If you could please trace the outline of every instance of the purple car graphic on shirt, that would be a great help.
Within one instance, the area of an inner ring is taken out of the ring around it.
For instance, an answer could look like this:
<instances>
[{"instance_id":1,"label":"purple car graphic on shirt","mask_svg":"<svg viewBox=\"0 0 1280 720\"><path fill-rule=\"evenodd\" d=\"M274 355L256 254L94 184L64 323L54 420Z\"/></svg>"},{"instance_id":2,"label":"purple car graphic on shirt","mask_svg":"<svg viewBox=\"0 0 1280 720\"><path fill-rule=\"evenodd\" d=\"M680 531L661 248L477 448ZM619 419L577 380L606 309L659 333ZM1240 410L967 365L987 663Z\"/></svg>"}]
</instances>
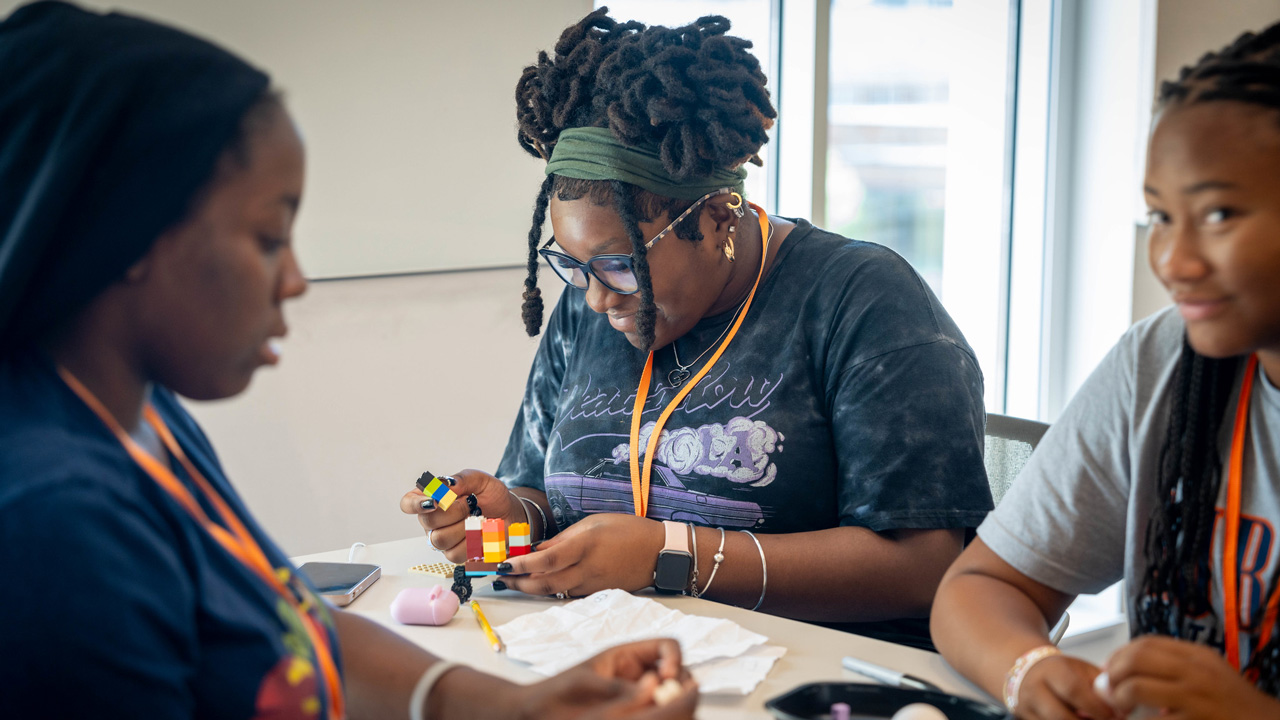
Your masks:
<instances>
[{"instance_id":1,"label":"purple car graphic on shirt","mask_svg":"<svg viewBox=\"0 0 1280 720\"><path fill-rule=\"evenodd\" d=\"M557 527L564 528L590 514L608 512L628 514L635 512L628 466L616 464L612 459L604 459L582 474L567 472L555 473L545 477L545 487ZM659 520L669 520L730 528L753 528L763 523L764 515L758 503L715 496L688 489L683 479L669 467L655 462L651 481L648 517Z\"/></svg>"}]
</instances>

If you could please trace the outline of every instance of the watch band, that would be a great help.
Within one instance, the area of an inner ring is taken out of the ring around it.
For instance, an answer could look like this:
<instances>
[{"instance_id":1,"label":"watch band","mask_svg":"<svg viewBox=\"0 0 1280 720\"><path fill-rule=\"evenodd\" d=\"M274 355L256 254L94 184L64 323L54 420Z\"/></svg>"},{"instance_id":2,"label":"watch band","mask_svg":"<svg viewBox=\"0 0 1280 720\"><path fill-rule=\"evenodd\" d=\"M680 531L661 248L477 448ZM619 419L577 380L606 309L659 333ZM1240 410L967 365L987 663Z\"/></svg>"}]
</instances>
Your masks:
<instances>
[{"instance_id":1,"label":"watch band","mask_svg":"<svg viewBox=\"0 0 1280 720\"><path fill-rule=\"evenodd\" d=\"M674 551L688 553L690 552L688 539L688 528L685 524L667 520L663 520L663 524L665 533L665 540L662 552L667 552Z\"/></svg>"},{"instance_id":2,"label":"watch band","mask_svg":"<svg viewBox=\"0 0 1280 720\"><path fill-rule=\"evenodd\" d=\"M658 593L669 594L681 593L688 589L692 565L692 557L689 550L688 528L685 524L672 521L663 521L665 541L664 546L657 556L654 572L654 588Z\"/></svg>"}]
</instances>

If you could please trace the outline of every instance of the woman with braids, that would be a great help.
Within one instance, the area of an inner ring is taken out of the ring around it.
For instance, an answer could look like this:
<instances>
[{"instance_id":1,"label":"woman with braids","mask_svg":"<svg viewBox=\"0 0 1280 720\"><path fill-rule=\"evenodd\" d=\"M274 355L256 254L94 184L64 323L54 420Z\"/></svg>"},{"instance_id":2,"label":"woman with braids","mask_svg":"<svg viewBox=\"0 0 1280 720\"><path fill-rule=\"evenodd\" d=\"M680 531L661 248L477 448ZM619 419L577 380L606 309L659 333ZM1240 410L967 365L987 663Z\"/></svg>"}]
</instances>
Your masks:
<instances>
[{"instance_id":1,"label":"woman with braids","mask_svg":"<svg viewBox=\"0 0 1280 720\"><path fill-rule=\"evenodd\" d=\"M273 339L285 334L283 305L307 289L293 250L291 230L302 196L304 153L298 132L265 74L210 43L139 18L91 13L61 2L27 4L0 22L0 573L7 585L0 628L0 718L242 719L454 718L692 718L696 697L673 640L621 645L541 683L519 685L444 661L370 620L323 603L240 502L203 433L176 398L227 398L244 390L259 367L279 362ZM659 676L684 678L687 692L661 708L651 701Z\"/></svg>"},{"instance_id":2,"label":"woman with braids","mask_svg":"<svg viewBox=\"0 0 1280 720\"><path fill-rule=\"evenodd\" d=\"M932 618L933 638L949 662L1024 718L1126 717L1141 706L1174 718L1280 718L1280 637L1276 620L1280 596L1280 364L1280 24L1256 35L1248 34L1163 85L1148 154L1144 191L1151 213L1150 263L1177 305L1133 327L1095 371L1042 442L1020 478L943 581ZM1047 629L1077 594L1095 592L1124 578L1133 641L1113 654L1102 669L1060 654L1048 643Z\"/></svg>"},{"instance_id":3,"label":"woman with braids","mask_svg":"<svg viewBox=\"0 0 1280 720\"><path fill-rule=\"evenodd\" d=\"M540 252L568 288L552 313L497 478L476 470L456 474L458 493L475 493L485 514L531 524L538 552L510 559L501 587L537 594L577 597L605 588L683 592L795 618L836 623L905 641L927 642L927 616L937 582L992 504L982 463L982 380L974 355L933 294L901 258L882 247L838 237L801 220L774 218L742 199L743 164L756 158L775 116L758 63L724 18L713 16L673 29L612 20L602 8L566 30L551 53L525 69L516 90L520 145L548 163L531 225L524 315L530 335L540 332L543 312L536 279ZM423 495L410 492L401 500L404 511L418 514L434 543L456 562L465 556L463 507L421 510ZM540 233L548 216L554 235L544 243Z\"/></svg>"}]
</instances>

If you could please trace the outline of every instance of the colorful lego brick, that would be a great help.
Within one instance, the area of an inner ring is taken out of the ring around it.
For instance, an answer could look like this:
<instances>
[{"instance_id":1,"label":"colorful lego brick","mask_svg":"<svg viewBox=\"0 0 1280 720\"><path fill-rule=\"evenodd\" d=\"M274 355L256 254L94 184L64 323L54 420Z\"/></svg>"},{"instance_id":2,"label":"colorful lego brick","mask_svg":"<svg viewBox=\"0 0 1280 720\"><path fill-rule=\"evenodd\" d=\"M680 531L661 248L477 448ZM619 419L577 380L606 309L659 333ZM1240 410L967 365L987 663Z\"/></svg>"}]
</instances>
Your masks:
<instances>
[{"instance_id":1,"label":"colorful lego brick","mask_svg":"<svg viewBox=\"0 0 1280 720\"><path fill-rule=\"evenodd\" d=\"M465 576L470 577L477 577L488 576L497 574L497 570L498 563L485 562L477 560L478 561L468 561L464 564L463 568Z\"/></svg>"},{"instance_id":2,"label":"colorful lego brick","mask_svg":"<svg viewBox=\"0 0 1280 720\"><path fill-rule=\"evenodd\" d=\"M484 552L484 562L491 563L503 562L507 556L507 542L504 519L489 519L482 520L482 537Z\"/></svg>"},{"instance_id":3,"label":"colorful lego brick","mask_svg":"<svg viewBox=\"0 0 1280 720\"><path fill-rule=\"evenodd\" d=\"M481 560L483 557L482 522L482 518L478 516L472 516L464 520L465 539L467 555L466 560Z\"/></svg>"},{"instance_id":4,"label":"colorful lego brick","mask_svg":"<svg viewBox=\"0 0 1280 720\"><path fill-rule=\"evenodd\" d=\"M407 569L411 573L417 573L449 578L454 576L455 564L446 562L431 563L416 565Z\"/></svg>"},{"instance_id":5,"label":"colorful lego brick","mask_svg":"<svg viewBox=\"0 0 1280 720\"><path fill-rule=\"evenodd\" d=\"M509 556L517 556L529 554L531 547L530 527L528 523L513 523L509 529Z\"/></svg>"},{"instance_id":6,"label":"colorful lego brick","mask_svg":"<svg viewBox=\"0 0 1280 720\"><path fill-rule=\"evenodd\" d=\"M424 494L434 499L442 510L448 510L452 503L457 499L457 495L439 478L433 478L428 482L423 490Z\"/></svg>"},{"instance_id":7,"label":"colorful lego brick","mask_svg":"<svg viewBox=\"0 0 1280 720\"><path fill-rule=\"evenodd\" d=\"M500 540L505 542L506 538L506 530L505 521L500 518L482 518L482 523L481 525L484 541L490 541Z\"/></svg>"}]
</instances>

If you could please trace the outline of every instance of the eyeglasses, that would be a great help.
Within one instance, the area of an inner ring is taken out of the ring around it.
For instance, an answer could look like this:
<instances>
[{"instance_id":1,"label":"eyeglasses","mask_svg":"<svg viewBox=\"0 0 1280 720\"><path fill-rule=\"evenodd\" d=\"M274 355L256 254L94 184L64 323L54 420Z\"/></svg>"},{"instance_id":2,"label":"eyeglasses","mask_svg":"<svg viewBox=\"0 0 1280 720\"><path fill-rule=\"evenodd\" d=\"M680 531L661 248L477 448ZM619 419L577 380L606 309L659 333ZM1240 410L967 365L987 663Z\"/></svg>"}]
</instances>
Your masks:
<instances>
[{"instance_id":1,"label":"eyeglasses","mask_svg":"<svg viewBox=\"0 0 1280 720\"><path fill-rule=\"evenodd\" d=\"M589 278L593 277L612 292L624 295L635 294L639 289L639 283L635 275L633 256L626 254L605 254L594 256L584 262L565 254L544 248L538 251L559 278L572 287L585 290L589 287ZM646 251L671 231L705 201L721 194L738 194L730 188L722 188L706 194L697 200L649 241L645 246ZM728 206L736 213L740 213L743 202L739 195L737 205ZM547 244L554 242L554 236Z\"/></svg>"}]
</instances>

